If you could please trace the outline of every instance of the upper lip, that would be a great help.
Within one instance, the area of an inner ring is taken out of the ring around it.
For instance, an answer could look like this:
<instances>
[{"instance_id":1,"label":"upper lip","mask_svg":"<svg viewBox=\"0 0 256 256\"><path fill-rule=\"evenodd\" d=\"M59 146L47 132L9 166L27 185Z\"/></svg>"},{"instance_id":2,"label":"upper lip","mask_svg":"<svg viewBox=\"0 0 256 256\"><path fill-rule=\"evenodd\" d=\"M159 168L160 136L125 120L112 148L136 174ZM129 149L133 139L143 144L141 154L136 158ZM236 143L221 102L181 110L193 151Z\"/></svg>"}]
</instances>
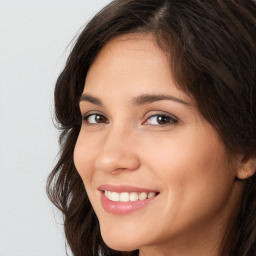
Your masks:
<instances>
[{"instance_id":1,"label":"upper lip","mask_svg":"<svg viewBox=\"0 0 256 256\"><path fill-rule=\"evenodd\" d=\"M130 185L119 185L107 184L103 184L98 187L98 190L104 191L119 192L117 193L126 192L147 192L145 193L154 192L159 192L153 189L143 188Z\"/></svg>"}]
</instances>

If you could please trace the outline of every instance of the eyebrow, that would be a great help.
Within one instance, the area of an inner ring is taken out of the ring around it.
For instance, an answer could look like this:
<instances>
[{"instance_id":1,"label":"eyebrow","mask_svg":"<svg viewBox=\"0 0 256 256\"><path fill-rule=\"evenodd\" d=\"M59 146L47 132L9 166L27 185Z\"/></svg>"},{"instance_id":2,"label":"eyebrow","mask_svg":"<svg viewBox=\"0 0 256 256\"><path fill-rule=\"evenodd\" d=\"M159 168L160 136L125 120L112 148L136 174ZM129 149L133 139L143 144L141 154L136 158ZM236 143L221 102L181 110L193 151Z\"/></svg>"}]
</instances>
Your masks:
<instances>
[{"instance_id":1,"label":"eyebrow","mask_svg":"<svg viewBox=\"0 0 256 256\"><path fill-rule=\"evenodd\" d=\"M87 94L82 94L79 99L79 103L82 101L86 101L96 105L103 106L103 104L101 100L91 95Z\"/></svg>"},{"instance_id":2,"label":"eyebrow","mask_svg":"<svg viewBox=\"0 0 256 256\"><path fill-rule=\"evenodd\" d=\"M151 103L158 101L165 100L170 100L179 103L187 105L191 105L189 103L181 99L170 95L160 94L153 95L149 94L144 94L134 98L133 100L133 104L136 105L141 105Z\"/></svg>"},{"instance_id":3,"label":"eyebrow","mask_svg":"<svg viewBox=\"0 0 256 256\"><path fill-rule=\"evenodd\" d=\"M166 100L170 100L179 103L187 105L191 105L189 103L181 99L170 95L160 94L142 94L142 95L135 97L132 100L132 104L135 105L142 105L152 103L157 101ZM103 106L103 104L101 100L89 94L82 94L79 99L79 103L82 101L86 101L96 105Z\"/></svg>"}]
</instances>

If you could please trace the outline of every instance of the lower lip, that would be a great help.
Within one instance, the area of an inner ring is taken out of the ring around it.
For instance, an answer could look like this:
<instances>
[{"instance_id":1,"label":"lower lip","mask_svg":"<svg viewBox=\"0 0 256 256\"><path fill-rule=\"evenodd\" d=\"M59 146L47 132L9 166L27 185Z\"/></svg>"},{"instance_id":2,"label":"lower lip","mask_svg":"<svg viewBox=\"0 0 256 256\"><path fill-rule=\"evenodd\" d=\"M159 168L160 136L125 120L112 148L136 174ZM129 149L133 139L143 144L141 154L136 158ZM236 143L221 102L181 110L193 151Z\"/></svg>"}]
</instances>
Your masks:
<instances>
[{"instance_id":1,"label":"lower lip","mask_svg":"<svg viewBox=\"0 0 256 256\"><path fill-rule=\"evenodd\" d=\"M146 206L154 200L157 196L153 197L152 198L140 201L140 200L133 202L115 202L108 199L102 191L101 194L101 200L103 207L107 212L112 214L123 215L131 213L142 208Z\"/></svg>"}]
</instances>

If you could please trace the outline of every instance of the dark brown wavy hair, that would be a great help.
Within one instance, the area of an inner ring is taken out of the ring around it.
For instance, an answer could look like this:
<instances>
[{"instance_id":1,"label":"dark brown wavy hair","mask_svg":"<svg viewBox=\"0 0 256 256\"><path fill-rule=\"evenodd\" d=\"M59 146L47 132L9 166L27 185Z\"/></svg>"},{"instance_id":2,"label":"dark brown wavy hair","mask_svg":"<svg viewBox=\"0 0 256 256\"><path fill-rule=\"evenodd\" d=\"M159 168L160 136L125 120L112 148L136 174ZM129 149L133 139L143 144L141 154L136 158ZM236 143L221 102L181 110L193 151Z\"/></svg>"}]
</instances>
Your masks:
<instances>
[{"instance_id":1,"label":"dark brown wavy hair","mask_svg":"<svg viewBox=\"0 0 256 256\"><path fill-rule=\"evenodd\" d=\"M73 158L73 153L81 124L81 117L78 102L83 89L88 69L103 46L116 36L129 33L152 33L157 40L159 47L170 54L170 68L174 77L181 89L194 98L203 117L211 123L222 139L228 152L232 155L240 154L247 158L256 158L256 2L251 0L115 0L96 15L87 25L78 37L68 58L64 69L57 79L55 90L55 114L60 132L59 140L61 149L58 162L48 178L47 192L50 199L64 215L64 226L67 242L75 256L97 256L138 255L138 251L128 252L118 252L107 247L101 237L98 221L87 195L82 181L74 165ZM256 175L244 181L244 190L240 209L235 221L227 231L219 255L246 256L256 256Z\"/></svg>"}]
</instances>

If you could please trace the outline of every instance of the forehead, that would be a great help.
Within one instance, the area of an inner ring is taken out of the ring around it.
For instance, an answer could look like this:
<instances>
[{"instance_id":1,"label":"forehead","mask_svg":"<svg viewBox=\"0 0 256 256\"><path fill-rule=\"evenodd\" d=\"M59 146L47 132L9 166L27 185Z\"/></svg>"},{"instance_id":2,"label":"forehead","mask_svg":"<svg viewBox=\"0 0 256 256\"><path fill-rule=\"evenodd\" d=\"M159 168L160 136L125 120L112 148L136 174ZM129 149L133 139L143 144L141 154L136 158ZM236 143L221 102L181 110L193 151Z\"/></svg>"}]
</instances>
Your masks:
<instances>
[{"instance_id":1,"label":"forehead","mask_svg":"<svg viewBox=\"0 0 256 256\"><path fill-rule=\"evenodd\" d=\"M162 51L157 44L155 37L151 34L142 34L135 33L131 34L127 34L118 36L109 41L100 51L96 57L89 70L89 73L96 66L104 66L104 71L108 66L111 62L112 68L117 67L123 67L123 72L132 71L137 71L131 67L136 67L138 72L143 72L143 67L147 68L148 66L154 62L157 65L161 66L162 70L168 73L170 72L170 68L169 59L166 52ZM148 63L149 65L144 65ZM120 68L118 71L120 72Z\"/></svg>"},{"instance_id":2,"label":"forehead","mask_svg":"<svg viewBox=\"0 0 256 256\"><path fill-rule=\"evenodd\" d=\"M115 37L105 44L96 57L94 61L94 63L99 61L101 59L108 56L114 54L116 51L119 54L125 53L127 51L134 52L134 53L143 55L144 54L150 53L151 50L154 49L156 55L161 55L161 57L166 56L166 55L159 47L156 40L154 35L149 33L148 34L144 33L129 33L131 34L126 34ZM155 50L158 49L157 51Z\"/></svg>"},{"instance_id":3,"label":"forehead","mask_svg":"<svg viewBox=\"0 0 256 256\"><path fill-rule=\"evenodd\" d=\"M139 90L140 87L143 91L143 85L147 85L144 89L150 90L154 93L166 89L168 90L173 87L185 96L189 98L186 94L179 89L175 82L171 73L170 62L170 56L159 47L153 34L137 34L129 34L118 36L111 40L104 46L96 57L89 70L86 78L84 91L97 91L97 87L101 91L103 84L110 89L108 82L119 85L118 89L123 88L131 88L131 85L137 84L137 86L132 88Z\"/></svg>"}]
</instances>

